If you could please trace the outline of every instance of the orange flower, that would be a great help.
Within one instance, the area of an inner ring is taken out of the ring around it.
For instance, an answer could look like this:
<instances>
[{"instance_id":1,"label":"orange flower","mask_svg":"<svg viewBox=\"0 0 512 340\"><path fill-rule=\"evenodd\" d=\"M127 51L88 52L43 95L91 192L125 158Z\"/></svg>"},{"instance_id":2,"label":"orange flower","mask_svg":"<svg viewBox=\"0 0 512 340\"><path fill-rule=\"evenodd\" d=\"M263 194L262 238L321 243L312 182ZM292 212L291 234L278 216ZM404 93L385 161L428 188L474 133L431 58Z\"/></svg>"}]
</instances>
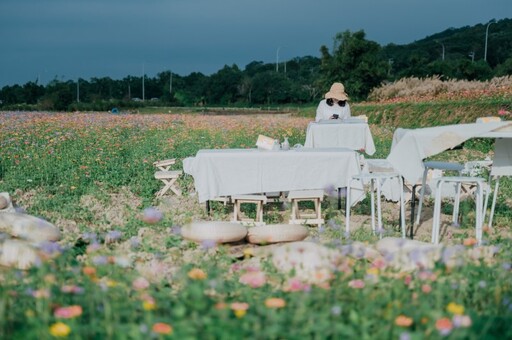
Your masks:
<instances>
[{"instance_id":1,"label":"orange flower","mask_svg":"<svg viewBox=\"0 0 512 340\"><path fill-rule=\"evenodd\" d=\"M80 316L82 313L82 307L79 305L71 305L73 306L63 307L57 308L54 312L54 316L57 318L71 319Z\"/></svg>"},{"instance_id":2,"label":"orange flower","mask_svg":"<svg viewBox=\"0 0 512 340\"><path fill-rule=\"evenodd\" d=\"M284 299L280 298L269 298L265 300L265 303L266 307L271 308L282 308L286 306L286 302Z\"/></svg>"},{"instance_id":3,"label":"orange flower","mask_svg":"<svg viewBox=\"0 0 512 340\"><path fill-rule=\"evenodd\" d=\"M453 328L453 324L451 320L448 318L442 318L437 320L435 326L438 331L442 334L445 335L449 333Z\"/></svg>"},{"instance_id":4,"label":"orange flower","mask_svg":"<svg viewBox=\"0 0 512 340\"><path fill-rule=\"evenodd\" d=\"M477 244L477 240L474 238L467 238L463 240L463 245L466 246L473 246Z\"/></svg>"},{"instance_id":5,"label":"orange flower","mask_svg":"<svg viewBox=\"0 0 512 340\"><path fill-rule=\"evenodd\" d=\"M395 320L395 324L400 327L410 327L413 323L413 319L404 315L399 315Z\"/></svg>"},{"instance_id":6,"label":"orange flower","mask_svg":"<svg viewBox=\"0 0 512 340\"><path fill-rule=\"evenodd\" d=\"M154 333L161 334L166 334L164 335L172 334L173 330L172 326L166 323L158 322L160 323L155 323L152 328L152 330Z\"/></svg>"},{"instance_id":7,"label":"orange flower","mask_svg":"<svg viewBox=\"0 0 512 340\"><path fill-rule=\"evenodd\" d=\"M222 310L227 308L227 304L224 302L219 302L215 304L214 308L218 310Z\"/></svg>"},{"instance_id":8,"label":"orange flower","mask_svg":"<svg viewBox=\"0 0 512 340\"><path fill-rule=\"evenodd\" d=\"M194 280L203 280L207 278L207 275L202 269L198 268L193 268L187 273L188 277Z\"/></svg>"},{"instance_id":9,"label":"orange flower","mask_svg":"<svg viewBox=\"0 0 512 340\"><path fill-rule=\"evenodd\" d=\"M96 274L96 270L95 268L90 266L87 266L82 269L82 270L84 274L90 277L94 277Z\"/></svg>"}]
</instances>

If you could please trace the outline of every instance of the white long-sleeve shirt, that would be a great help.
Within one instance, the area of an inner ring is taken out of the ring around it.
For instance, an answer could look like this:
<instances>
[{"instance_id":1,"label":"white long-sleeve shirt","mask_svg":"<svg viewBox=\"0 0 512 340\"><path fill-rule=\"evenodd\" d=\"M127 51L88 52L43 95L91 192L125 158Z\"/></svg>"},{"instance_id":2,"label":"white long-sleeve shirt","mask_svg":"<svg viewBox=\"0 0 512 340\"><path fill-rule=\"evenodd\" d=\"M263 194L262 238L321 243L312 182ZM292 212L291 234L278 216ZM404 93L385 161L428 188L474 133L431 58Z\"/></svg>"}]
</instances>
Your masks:
<instances>
[{"instance_id":1,"label":"white long-sleeve shirt","mask_svg":"<svg viewBox=\"0 0 512 340\"><path fill-rule=\"evenodd\" d=\"M317 122L321 120L327 120L331 118L334 114L338 114L340 119L349 118L351 115L350 107L347 101L345 105L346 106L342 107L336 102L333 106L329 106L326 102L326 99L322 99L317 107L315 121Z\"/></svg>"}]
</instances>

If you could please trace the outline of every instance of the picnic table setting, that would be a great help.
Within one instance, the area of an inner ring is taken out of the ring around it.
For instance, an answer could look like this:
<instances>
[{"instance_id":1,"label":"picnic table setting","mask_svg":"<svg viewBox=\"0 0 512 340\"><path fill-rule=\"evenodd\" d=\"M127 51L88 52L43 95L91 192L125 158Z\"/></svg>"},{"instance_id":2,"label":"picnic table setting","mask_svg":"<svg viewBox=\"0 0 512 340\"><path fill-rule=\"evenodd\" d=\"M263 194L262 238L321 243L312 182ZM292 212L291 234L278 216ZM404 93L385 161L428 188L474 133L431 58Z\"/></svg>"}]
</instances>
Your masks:
<instances>
[{"instance_id":1,"label":"picnic table setting","mask_svg":"<svg viewBox=\"0 0 512 340\"><path fill-rule=\"evenodd\" d=\"M291 147L287 138L281 143L277 139L260 135L253 148L237 149L200 149L195 156L183 158L183 174L193 176L195 193L199 202L206 205L207 213L211 212L210 202L219 201L225 205L232 204L233 214L230 221L213 221L192 226L194 233L205 234L214 239L211 228L242 225L247 227L255 233L261 230L267 243L305 240L308 235L308 225L321 227L326 223L321 210L325 197L333 196L338 198L338 209L342 209L341 198L345 195L345 236L350 235L350 210L369 195L371 199L371 230L377 234L384 234L382 205L397 202L399 214L397 222L399 235L413 239L419 223L424 200L429 196L436 199L433 215L426 219L432 220L431 243L440 244L440 207L443 194L455 196L455 209L452 222L456 224L462 187L467 197L468 187L475 186L471 192L476 192L476 217L475 236L479 245L482 241L482 230L489 198L493 201L489 221L491 226L500 176L509 176L512 172L512 122L479 119L478 123L411 129L396 128L389 156L383 159L369 159L376 151L371 132L366 117L352 117L348 119L335 119L308 123L304 147L301 143ZM453 165L433 163L425 160L457 146L472 138L496 138L495 159L485 162L492 164L491 177L497 179L493 193L486 181L475 180L470 176L454 179L443 175L444 170L453 170ZM264 221L265 205L276 200L288 203L292 206L286 223L267 225ZM256 218L247 218L242 211L242 205L255 204ZM312 213L300 212L305 200L313 204ZM436 197L436 184L450 182L439 190ZM189 239L200 240L205 238L189 235ZM406 225L406 214L410 215L410 224ZM201 228L210 228L208 232L201 232ZM419 212L414 211L419 200ZM410 201L410 210L406 206L406 201ZM432 178L432 169L438 172ZM223 240L227 238L221 235L217 238ZM177 178L181 173L173 173Z\"/></svg>"}]
</instances>

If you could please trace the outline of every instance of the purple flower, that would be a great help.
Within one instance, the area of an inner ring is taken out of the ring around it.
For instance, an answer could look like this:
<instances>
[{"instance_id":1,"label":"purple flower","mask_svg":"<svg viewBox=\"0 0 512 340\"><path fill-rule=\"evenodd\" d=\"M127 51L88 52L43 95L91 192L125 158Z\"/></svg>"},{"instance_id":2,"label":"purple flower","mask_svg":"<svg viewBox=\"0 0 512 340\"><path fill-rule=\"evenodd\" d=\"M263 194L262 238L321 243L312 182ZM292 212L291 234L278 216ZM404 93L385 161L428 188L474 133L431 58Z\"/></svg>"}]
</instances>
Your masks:
<instances>
[{"instance_id":1,"label":"purple flower","mask_svg":"<svg viewBox=\"0 0 512 340\"><path fill-rule=\"evenodd\" d=\"M39 244L39 249L46 254L51 256L52 255L58 254L62 253L62 248L58 243L54 242L46 241L44 241Z\"/></svg>"},{"instance_id":2,"label":"purple flower","mask_svg":"<svg viewBox=\"0 0 512 340\"><path fill-rule=\"evenodd\" d=\"M151 208L147 208L143 211L143 215L142 220L146 223L150 224L154 224L159 222L162 220L163 216L162 212L161 212L157 209L153 207L149 207Z\"/></svg>"},{"instance_id":3,"label":"purple flower","mask_svg":"<svg viewBox=\"0 0 512 340\"><path fill-rule=\"evenodd\" d=\"M342 310L342 308L338 305L336 305L331 308L331 313L332 315L339 316L341 314Z\"/></svg>"},{"instance_id":4,"label":"purple flower","mask_svg":"<svg viewBox=\"0 0 512 340\"><path fill-rule=\"evenodd\" d=\"M337 222L333 219L329 219L327 222L328 226L333 229L339 229L340 227L340 225L336 223Z\"/></svg>"},{"instance_id":5,"label":"purple flower","mask_svg":"<svg viewBox=\"0 0 512 340\"><path fill-rule=\"evenodd\" d=\"M134 236L130 238L130 247L133 249L135 249L139 247L140 245L140 239L138 237Z\"/></svg>"},{"instance_id":6,"label":"purple flower","mask_svg":"<svg viewBox=\"0 0 512 340\"><path fill-rule=\"evenodd\" d=\"M122 236L122 232L118 230L112 230L106 234L106 240L111 242L119 240Z\"/></svg>"},{"instance_id":7,"label":"purple flower","mask_svg":"<svg viewBox=\"0 0 512 340\"><path fill-rule=\"evenodd\" d=\"M176 235L181 235L181 226L177 225L170 227L169 229L170 233Z\"/></svg>"},{"instance_id":8,"label":"purple flower","mask_svg":"<svg viewBox=\"0 0 512 340\"><path fill-rule=\"evenodd\" d=\"M205 240L201 242L201 245L202 249L207 250L216 247L216 241L214 240Z\"/></svg>"},{"instance_id":9,"label":"purple flower","mask_svg":"<svg viewBox=\"0 0 512 340\"><path fill-rule=\"evenodd\" d=\"M407 332L402 332L399 337L399 340L410 340L411 338L410 334Z\"/></svg>"},{"instance_id":10,"label":"purple flower","mask_svg":"<svg viewBox=\"0 0 512 340\"><path fill-rule=\"evenodd\" d=\"M97 240L97 234L92 232L87 232L82 234L82 239L85 241L96 242Z\"/></svg>"},{"instance_id":11,"label":"purple flower","mask_svg":"<svg viewBox=\"0 0 512 340\"><path fill-rule=\"evenodd\" d=\"M96 265L104 265L108 263L108 258L105 256L95 256L92 258L92 262Z\"/></svg>"}]
</instances>

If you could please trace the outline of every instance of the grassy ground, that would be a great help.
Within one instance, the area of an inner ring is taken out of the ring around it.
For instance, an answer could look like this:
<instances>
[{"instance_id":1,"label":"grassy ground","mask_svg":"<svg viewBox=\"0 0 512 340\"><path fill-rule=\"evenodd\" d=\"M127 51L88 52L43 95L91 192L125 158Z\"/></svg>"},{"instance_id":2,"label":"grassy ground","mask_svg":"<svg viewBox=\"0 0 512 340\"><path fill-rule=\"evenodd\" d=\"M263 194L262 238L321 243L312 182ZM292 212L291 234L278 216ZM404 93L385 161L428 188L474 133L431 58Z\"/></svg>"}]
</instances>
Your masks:
<instances>
[{"instance_id":1,"label":"grassy ground","mask_svg":"<svg viewBox=\"0 0 512 340\"><path fill-rule=\"evenodd\" d=\"M215 205L213 215L208 217L203 206L197 202L191 177L185 176L178 182L186 194L182 197L169 196L157 200L154 195L161 185L153 177L153 161L173 157L178 159L177 168L181 168L181 160L204 148L253 147L258 134L289 138L291 144L304 143L306 126L313 116L308 108L303 115L209 116L194 113L136 114L1 113L0 189L11 193L17 205L29 213L49 220L62 230L63 238L45 263L28 271L3 269L0 274L0 336L4 338L47 338L67 335L78 338L133 338L162 337L227 339L235 337L288 338L441 338L449 334L455 338L492 338L512 336L508 325L512 319L511 252L510 231L512 202L508 198L512 192L510 181L504 180L496 214L496 227L485 234L486 243L500 250L490 260L477 257L455 264L441 259L434 267L411 272L397 272L384 259L377 261L347 255L321 284L298 282L293 273L279 273L267 258L249 258L245 252L246 244L215 248L182 240L179 229L194 220L228 220L232 208ZM354 208L354 230L348 239L343 233L343 211L336 210L336 199L328 198L324 203L324 214L328 222L324 228L311 227L308 240L340 252L358 242L373 244L379 239L369 231L369 206L366 200ZM455 228L446 224L442 240L451 246L445 252L479 250L470 242L474 232L471 202L463 206L463 224ZM464 150L443 155L447 159L479 159L491 153L492 144L476 141L466 145ZM384 157L389 151L394 125L371 124L378 152L374 157ZM267 223L286 222L289 207L269 204L265 213ZM387 202L385 217L387 236L399 235L396 206ZM357 111L371 106L354 105L353 113L377 117L379 111ZM429 231L422 228L416 238L428 238ZM419 107L412 106L410 114L423 114Z\"/></svg>"}]
</instances>

